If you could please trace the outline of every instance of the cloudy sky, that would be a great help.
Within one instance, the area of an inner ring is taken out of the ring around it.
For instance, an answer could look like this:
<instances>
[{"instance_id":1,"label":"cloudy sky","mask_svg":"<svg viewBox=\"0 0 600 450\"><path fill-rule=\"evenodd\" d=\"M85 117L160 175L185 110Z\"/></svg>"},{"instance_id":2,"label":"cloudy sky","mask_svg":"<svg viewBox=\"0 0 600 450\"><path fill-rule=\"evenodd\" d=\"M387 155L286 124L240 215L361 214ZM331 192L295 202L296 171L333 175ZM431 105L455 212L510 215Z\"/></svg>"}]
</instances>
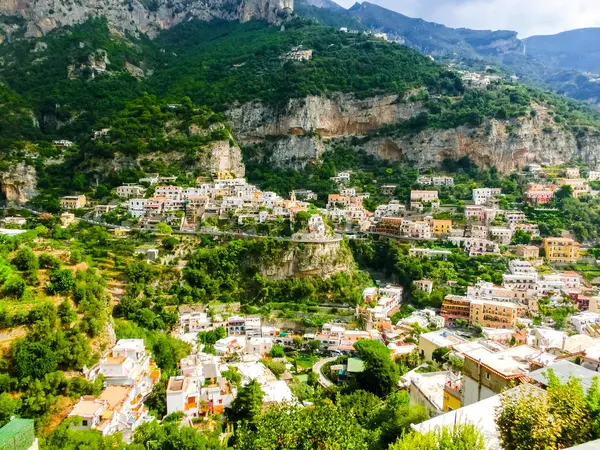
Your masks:
<instances>
[{"instance_id":1,"label":"cloudy sky","mask_svg":"<svg viewBox=\"0 0 600 450\"><path fill-rule=\"evenodd\" d=\"M453 27L466 27L476 29L509 29L518 31L521 38L533 35L544 34L552 34L573 29L587 27L600 27L600 0L595 0L368 0L371 2L402 13L411 17L418 17ZM334 0L339 4L346 7L352 6L356 0Z\"/></svg>"}]
</instances>

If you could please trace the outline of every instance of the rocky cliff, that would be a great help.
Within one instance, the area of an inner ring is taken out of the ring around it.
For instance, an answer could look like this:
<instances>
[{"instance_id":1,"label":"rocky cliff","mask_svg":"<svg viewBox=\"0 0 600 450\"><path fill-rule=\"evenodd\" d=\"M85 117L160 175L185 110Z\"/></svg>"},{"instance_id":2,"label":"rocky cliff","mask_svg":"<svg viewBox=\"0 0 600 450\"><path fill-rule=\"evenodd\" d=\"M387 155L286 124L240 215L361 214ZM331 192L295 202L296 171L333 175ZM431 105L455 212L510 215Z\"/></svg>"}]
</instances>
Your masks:
<instances>
[{"instance_id":1,"label":"rocky cliff","mask_svg":"<svg viewBox=\"0 0 600 450\"><path fill-rule=\"evenodd\" d=\"M228 115L233 122L238 137L245 143L260 141L266 137L288 135L299 136L317 134L324 138L329 138L363 134L386 125L407 119L423 111L423 104L410 102L395 95L382 96L364 99L358 99L350 95L338 94L330 97L312 96L300 99L292 99L283 107L256 102L240 105L229 110Z\"/></svg>"},{"instance_id":2,"label":"rocky cliff","mask_svg":"<svg viewBox=\"0 0 600 450\"><path fill-rule=\"evenodd\" d=\"M0 173L0 182L2 191L8 203L17 204L24 204L37 194L37 175L34 167L23 163L19 163L10 167L7 171Z\"/></svg>"},{"instance_id":3,"label":"rocky cliff","mask_svg":"<svg viewBox=\"0 0 600 450\"><path fill-rule=\"evenodd\" d=\"M467 156L482 167L497 167L500 171L508 172L534 162L549 165L563 164L575 158L581 158L591 168L600 167L600 137L593 135L577 136L561 127L557 126L548 112L538 105L538 115L534 118L522 118L512 121L487 120L482 126L475 128L466 126L447 130L429 129L417 134L388 138L375 138L365 144L364 149L369 153L385 159L393 160L406 159L414 162L421 167L434 167L446 158L458 159Z\"/></svg>"},{"instance_id":4,"label":"rocky cliff","mask_svg":"<svg viewBox=\"0 0 600 450\"><path fill-rule=\"evenodd\" d=\"M245 21L256 19L266 20L272 23L279 23L293 12L293 0L130 0L124 1L112 0L0 0L0 15L24 19L27 36L40 36L58 27L82 22L91 17L105 17L109 23L118 29L133 32L142 32L154 37L160 30L169 28L183 21L195 18L208 21L214 19L236 20ZM2 28L7 34L13 29L7 25ZM4 20L9 25L12 20Z\"/></svg>"},{"instance_id":5,"label":"rocky cliff","mask_svg":"<svg viewBox=\"0 0 600 450\"><path fill-rule=\"evenodd\" d=\"M540 105L535 105L537 116L504 121L500 120L488 120L478 127L465 126L454 129L428 129L420 133L391 136L373 135L368 138L362 147L369 153L387 160L407 159L423 167L434 167L446 158L459 158L466 155L483 167L495 166L501 171L509 171L532 162L548 164L562 164L577 156L593 167L600 167L600 137L593 135L577 136L554 122L552 112ZM424 110L421 102L400 101L394 96L378 97L360 100L340 95L332 98L316 97L290 101L284 109L279 111L257 103L250 103L231 110L229 114L241 139L248 144L264 141L262 147L272 164L282 167L301 167L311 161L317 160L334 140L351 136L364 136L387 125L411 118Z\"/></svg>"},{"instance_id":6,"label":"rocky cliff","mask_svg":"<svg viewBox=\"0 0 600 450\"><path fill-rule=\"evenodd\" d=\"M278 280L293 277L316 277L327 278L338 272L347 272L353 270L353 259L350 250L340 241L334 241L327 243L294 243L290 250L286 252L279 262L269 267L265 267L261 268L261 275L272 280Z\"/></svg>"}]
</instances>

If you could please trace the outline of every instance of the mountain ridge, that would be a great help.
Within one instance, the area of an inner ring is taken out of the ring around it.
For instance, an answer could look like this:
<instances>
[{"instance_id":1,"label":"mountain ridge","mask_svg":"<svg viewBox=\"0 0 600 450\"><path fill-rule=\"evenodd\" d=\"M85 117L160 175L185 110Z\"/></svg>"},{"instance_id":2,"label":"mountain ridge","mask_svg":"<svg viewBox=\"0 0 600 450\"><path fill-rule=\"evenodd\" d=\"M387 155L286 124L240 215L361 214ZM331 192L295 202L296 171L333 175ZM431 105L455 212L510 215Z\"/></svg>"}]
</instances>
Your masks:
<instances>
[{"instance_id":1,"label":"mountain ridge","mask_svg":"<svg viewBox=\"0 0 600 450\"><path fill-rule=\"evenodd\" d=\"M294 0L129 0L125 3L118 0L107 0L103 2L96 0L24 0L20 1L2 0L0 4L0 34L4 34L4 39L9 38L13 35L22 35L26 37L39 37L57 28L82 23L92 17L105 17L113 27L123 32L136 34L141 33L155 37L160 31L194 18L206 21L217 19L245 22L252 20L265 20L270 23L279 24L293 13Z\"/></svg>"},{"instance_id":2,"label":"mountain ridge","mask_svg":"<svg viewBox=\"0 0 600 450\"><path fill-rule=\"evenodd\" d=\"M297 0L296 10L299 14L311 17L334 26L360 26L374 31L387 33L390 39L409 46L449 64L460 65L470 69L483 70L489 65L498 66L509 74L517 74L523 81L549 88L560 94L564 94L576 99L600 106L600 83L587 72L600 72L600 39L586 39L586 46L564 44L565 49L559 54L550 52L544 48L536 49L535 44L539 40L551 42L544 47L558 47L557 40L571 36L568 32L542 38L534 36L522 40L518 38L518 33L510 30L475 30L464 28L451 28L444 25L406 16L402 14L368 2L358 3L343 11L324 8L325 13L316 14L314 9L307 9L303 0ZM584 58L592 63L586 64L580 62ZM578 34L577 29L571 32Z\"/></svg>"}]
</instances>

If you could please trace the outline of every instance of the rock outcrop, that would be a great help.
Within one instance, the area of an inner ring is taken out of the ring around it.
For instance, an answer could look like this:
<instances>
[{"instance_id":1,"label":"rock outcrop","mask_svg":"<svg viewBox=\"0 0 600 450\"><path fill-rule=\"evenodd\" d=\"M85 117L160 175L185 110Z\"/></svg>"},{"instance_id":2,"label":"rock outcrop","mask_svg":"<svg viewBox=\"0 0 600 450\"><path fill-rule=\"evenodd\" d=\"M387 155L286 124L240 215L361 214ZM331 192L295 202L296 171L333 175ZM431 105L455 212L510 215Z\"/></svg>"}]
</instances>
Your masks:
<instances>
[{"instance_id":1,"label":"rock outcrop","mask_svg":"<svg viewBox=\"0 0 600 450\"><path fill-rule=\"evenodd\" d=\"M245 143L259 141L269 136L317 134L324 138L331 138L352 135L360 135L389 124L408 119L423 111L423 105L419 102L409 102L394 95L382 96L363 99L358 99L350 95L338 94L330 97L312 96L301 99L292 99L282 108L257 102L248 103L230 109L227 114L234 124L237 136Z\"/></svg>"},{"instance_id":2,"label":"rock outcrop","mask_svg":"<svg viewBox=\"0 0 600 450\"><path fill-rule=\"evenodd\" d=\"M237 177L244 177L245 173L245 169L240 148L234 145L229 141L217 141L211 145L206 160L201 163L202 167L208 170L212 173L229 173Z\"/></svg>"},{"instance_id":3,"label":"rock outcrop","mask_svg":"<svg viewBox=\"0 0 600 450\"><path fill-rule=\"evenodd\" d=\"M24 204L31 200L38 193L37 188L37 176L35 168L22 162L12 166L5 172L0 173L0 180L2 191L6 199L9 204Z\"/></svg>"},{"instance_id":4,"label":"rock outcrop","mask_svg":"<svg viewBox=\"0 0 600 450\"><path fill-rule=\"evenodd\" d=\"M246 21L254 19L266 20L272 23L279 23L293 12L293 0L129 0L124 2L119 0L0 0L0 15L14 16L24 19L28 36L41 36L58 27L82 22L91 17L105 17L111 25L120 30L132 32L141 32L152 36L183 21L195 18L208 21L218 19Z\"/></svg>"},{"instance_id":5,"label":"rock outcrop","mask_svg":"<svg viewBox=\"0 0 600 450\"><path fill-rule=\"evenodd\" d=\"M412 118L425 110L421 102L411 102L406 98L399 100L395 95L361 99L339 94L330 98L320 97L292 100L281 110L258 103L250 103L231 109L228 113L242 142L249 143L261 143L263 154L273 166L299 168L320 158L333 141L354 136L366 136L361 147L369 153L386 160L410 160L422 167L434 167L445 159L467 156L484 168L494 166L503 171L509 171L533 162L553 165L565 163L576 157L585 161L592 167L600 167L600 137L592 135L579 136L555 123L552 112L540 105L535 105L537 116L509 120L488 120L478 127L461 126L455 129L428 129L416 134L378 135L370 133L388 125Z\"/></svg>"},{"instance_id":6,"label":"rock outcrop","mask_svg":"<svg viewBox=\"0 0 600 450\"><path fill-rule=\"evenodd\" d=\"M347 272L353 270L353 259L350 250L340 241L333 241L325 243L294 243L290 250L286 252L282 258L275 264L271 266L261 268L261 275L271 280L278 280L293 277L316 277L327 278L339 272Z\"/></svg>"},{"instance_id":7,"label":"rock outcrop","mask_svg":"<svg viewBox=\"0 0 600 450\"><path fill-rule=\"evenodd\" d=\"M457 159L467 156L482 167L495 167L504 172L508 172L522 167L534 162L546 165L556 165L565 163L575 158L580 158L591 168L600 167L600 137L588 135L580 137L556 125L546 113L542 112L535 118L522 118L512 121L487 120L481 127L461 127L447 130L429 129L417 134L388 138L376 138L366 142L364 150L383 159L394 160L406 159L413 162L420 167L434 167L447 158Z\"/></svg>"}]
</instances>

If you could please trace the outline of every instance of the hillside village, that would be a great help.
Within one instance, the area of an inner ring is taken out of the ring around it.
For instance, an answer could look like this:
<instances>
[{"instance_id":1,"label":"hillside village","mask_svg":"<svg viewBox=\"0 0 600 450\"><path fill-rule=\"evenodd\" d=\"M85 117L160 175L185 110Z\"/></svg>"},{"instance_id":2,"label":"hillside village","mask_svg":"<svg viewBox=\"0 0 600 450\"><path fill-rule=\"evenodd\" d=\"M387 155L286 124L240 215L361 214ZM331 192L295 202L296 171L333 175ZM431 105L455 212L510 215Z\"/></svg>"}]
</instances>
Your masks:
<instances>
[{"instance_id":1,"label":"hillside village","mask_svg":"<svg viewBox=\"0 0 600 450\"><path fill-rule=\"evenodd\" d=\"M177 450L181 449L248 450L352 449L357 450L448 450L446 446L472 450L576 450L600 447L600 172L594 159L600 116L562 98L516 83L519 77L487 65L483 70L437 61L404 47L404 36L334 24L332 29L294 14L292 0L219 3L217 14L205 5L182 18L188 5L156 5L125 26L150 30L156 40L117 36L112 23L97 19L39 39L29 51L2 54L6 103L20 104L24 118L8 113L0 127L8 133L0 177L4 196L0 220L0 450ZM65 57L68 89L57 94L65 74L46 84L50 49ZM162 36L151 24L160 17L166 26L189 21ZM208 25L190 19L205 15L216 20ZM273 25L249 22L258 17ZM84 35L96 35L92 47Z\"/></svg>"},{"instance_id":2,"label":"hillside village","mask_svg":"<svg viewBox=\"0 0 600 450\"><path fill-rule=\"evenodd\" d=\"M264 192L244 179L219 174L213 182L186 188L174 184L178 178L149 174L136 184L118 186L111 204L96 204L77 194L61 198L63 228L74 226L79 221L110 226L117 240L136 229L179 234L198 234L242 230L244 225L283 222L288 224L274 232L301 242L328 241L345 234L351 241L371 238L409 243L409 256L424 261L446 261L456 252L464 252L470 257L508 257L507 271L496 281L479 280L465 287L458 296L456 280L416 279L409 286L382 284L364 289L361 303L354 306L352 322L330 322L314 328L276 326L265 316L240 314L240 305L180 305L173 337L190 344L192 352L177 363L177 373L166 378L163 397L167 414L182 413L182 424L192 426L222 414L233 405L240 388L257 381L263 392L263 404L303 404L293 388L298 378L309 374L314 386L345 385L364 369L355 343L369 339L386 346L392 359L415 362L402 374L397 388L409 393L411 404L424 406L431 419L417 426L424 431L448 420L447 416L461 407L470 414L497 404L504 390L524 383L546 388L541 371L550 367L563 377L593 377L600 368L600 289L596 280L575 269L581 260L592 261L585 248L570 235L541 238L538 224L528 220L525 207L541 210L562 192L575 197L597 195L592 184L600 179L600 172L590 171L585 179L575 167L564 167L554 182L547 181L546 169L532 163L526 171L527 188L520 203L503 210L501 188L473 188L471 202L458 206L441 204L439 191L455 187L452 175L419 175L406 203L393 199L368 212L363 203L370 196L351 186L352 171L338 172L332 179L339 191L329 194L325 208L316 208L317 195L309 190L293 190L287 200L272 192ZM65 417L82 417L78 430L99 430L104 436L119 432L127 443L131 440L137 427L154 419L144 403L162 377L142 339L120 339L84 375L91 383L102 375L105 387L98 396L82 396ZM420 293L429 297L443 283L450 289L438 307L412 308L406 301ZM14 216L4 218L3 234L25 233L29 218ZM146 262L163 265L159 249L143 251ZM381 185L381 193L391 199L396 197L397 185ZM287 352L305 353L309 365L300 366ZM260 232L232 231L238 237L255 238ZM493 421L481 425L486 433L496 434ZM293 225L304 213L302 228ZM216 337L205 340L210 332Z\"/></svg>"}]
</instances>

